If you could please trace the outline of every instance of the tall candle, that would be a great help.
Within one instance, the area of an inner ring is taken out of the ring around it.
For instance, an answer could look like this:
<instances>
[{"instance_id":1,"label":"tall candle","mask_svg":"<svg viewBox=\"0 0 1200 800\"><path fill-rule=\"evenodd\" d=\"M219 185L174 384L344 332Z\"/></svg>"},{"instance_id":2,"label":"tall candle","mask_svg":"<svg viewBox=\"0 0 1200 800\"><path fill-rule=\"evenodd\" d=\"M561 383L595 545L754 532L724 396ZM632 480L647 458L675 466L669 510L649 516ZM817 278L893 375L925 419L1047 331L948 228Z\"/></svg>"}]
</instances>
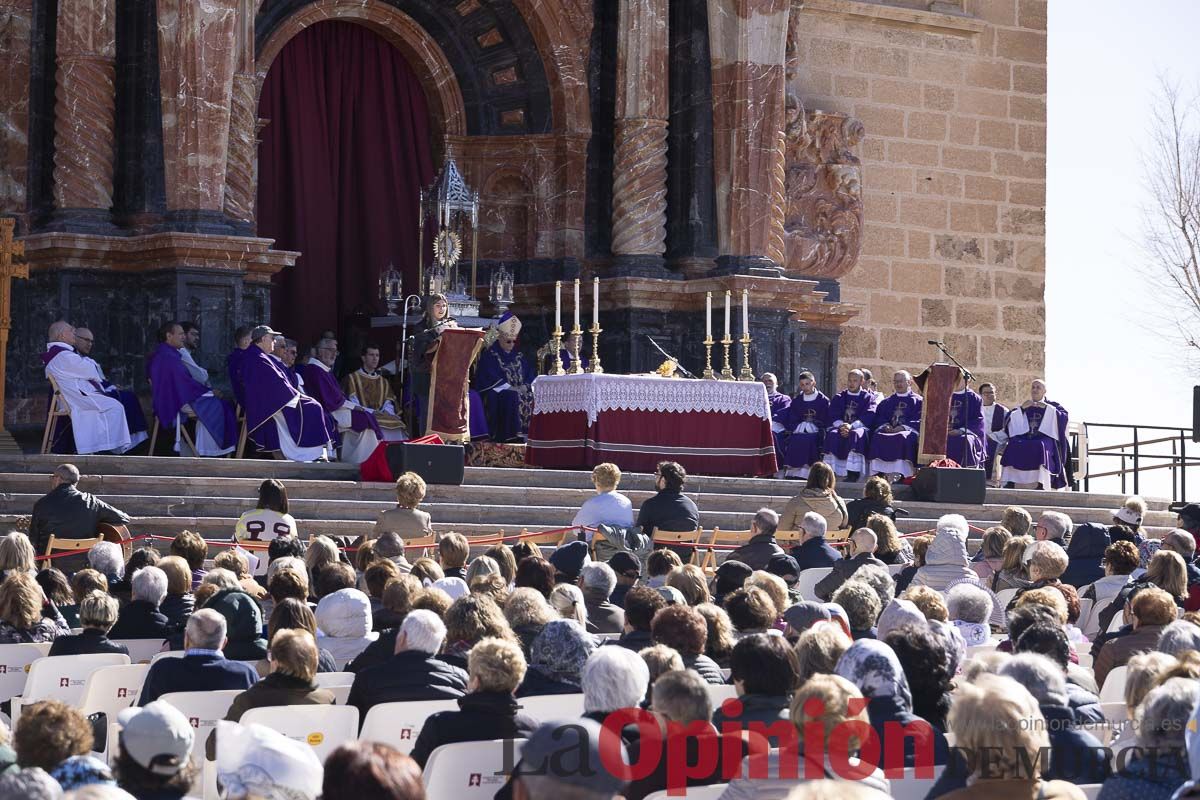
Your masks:
<instances>
[{"instance_id":1,"label":"tall candle","mask_svg":"<svg viewBox=\"0 0 1200 800\"><path fill-rule=\"evenodd\" d=\"M580 279L576 278L574 281L574 326L573 330L580 330Z\"/></svg>"},{"instance_id":2,"label":"tall candle","mask_svg":"<svg viewBox=\"0 0 1200 800\"><path fill-rule=\"evenodd\" d=\"M742 320L743 336L749 336L748 315L748 290L743 288L742 309Z\"/></svg>"},{"instance_id":3,"label":"tall candle","mask_svg":"<svg viewBox=\"0 0 1200 800\"><path fill-rule=\"evenodd\" d=\"M711 320L712 310L712 293L711 291L706 294L706 340L711 340L712 338Z\"/></svg>"},{"instance_id":4,"label":"tall candle","mask_svg":"<svg viewBox=\"0 0 1200 800\"><path fill-rule=\"evenodd\" d=\"M731 329L730 325L731 313L731 292L726 289L725 296L725 338L727 339L731 338Z\"/></svg>"},{"instance_id":5,"label":"tall candle","mask_svg":"<svg viewBox=\"0 0 1200 800\"><path fill-rule=\"evenodd\" d=\"M561 281L556 281L555 288L555 317L556 323L555 327L556 331L561 331Z\"/></svg>"},{"instance_id":6,"label":"tall candle","mask_svg":"<svg viewBox=\"0 0 1200 800\"><path fill-rule=\"evenodd\" d=\"M593 282L593 327L598 329L598 312L599 304L598 300L599 294L599 281L598 277L594 277Z\"/></svg>"}]
</instances>

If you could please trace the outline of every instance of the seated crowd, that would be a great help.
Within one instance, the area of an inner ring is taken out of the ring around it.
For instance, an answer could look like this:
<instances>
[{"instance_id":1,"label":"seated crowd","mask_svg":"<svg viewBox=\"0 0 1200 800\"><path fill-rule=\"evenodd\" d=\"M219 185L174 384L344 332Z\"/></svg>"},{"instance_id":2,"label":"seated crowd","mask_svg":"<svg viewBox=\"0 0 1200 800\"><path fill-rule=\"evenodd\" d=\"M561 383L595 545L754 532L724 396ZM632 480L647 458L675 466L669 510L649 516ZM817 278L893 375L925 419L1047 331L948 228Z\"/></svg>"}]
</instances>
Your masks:
<instances>
[{"instance_id":1,"label":"seated crowd","mask_svg":"<svg viewBox=\"0 0 1200 800\"><path fill-rule=\"evenodd\" d=\"M829 465L815 464L806 487L780 514L764 507L750 519L751 539L705 570L701 551L677 546L627 548L639 533L694 530L700 513L683 491L685 472L666 461L657 470L658 492L634 514L613 464L595 468L596 495L579 512L589 526L630 535L573 540L547 550L523 541L475 546L460 533L441 534L429 549L404 544L431 531L421 478L408 472L397 480L397 503L356 546L321 535L300 536L281 482L264 481L258 507L239 520L235 542L259 542L265 549L219 548L186 530L160 551L100 541L74 570L38 567L30 537L16 531L0 538L0 643L50 643L50 656L126 652L133 639L183 653L151 664L134 708L122 712L112 767L94 756L93 724L77 710L52 699L25 706L11 734L0 729L0 797L43 797L98 784L112 797L171 798L200 795L192 726L164 697L176 691L238 691L219 728L203 743L226 798L422 798L422 773L439 747L460 742L524 739L520 760L497 797L641 800L657 790L725 783L721 798L888 797L899 768L930 765L928 798L1083 798L1079 785L1102 784L1100 800L1200 797L1200 760L1188 756L1200 718L1200 571L1195 564L1200 508L1183 508L1177 529L1155 540L1141 527L1146 503L1130 497L1106 526L1011 506L973 549L964 517L945 514L930 534L901 537L888 482L872 478L862 501L842 502ZM431 714L415 734L410 755L362 739L340 748L321 766L308 747L256 725L237 725L250 708L336 703L318 674L352 672L346 703L358 709L360 726L381 703L452 700L458 708ZM582 694L583 719L546 719L525 709L524 698ZM629 771L603 755L606 725L624 763L645 766ZM79 472L63 464L55 484L74 487ZM786 528L800 532L789 552L776 537ZM95 509L89 495L75 491L68 503ZM859 521L843 542L829 536Z\"/></svg>"}]
</instances>

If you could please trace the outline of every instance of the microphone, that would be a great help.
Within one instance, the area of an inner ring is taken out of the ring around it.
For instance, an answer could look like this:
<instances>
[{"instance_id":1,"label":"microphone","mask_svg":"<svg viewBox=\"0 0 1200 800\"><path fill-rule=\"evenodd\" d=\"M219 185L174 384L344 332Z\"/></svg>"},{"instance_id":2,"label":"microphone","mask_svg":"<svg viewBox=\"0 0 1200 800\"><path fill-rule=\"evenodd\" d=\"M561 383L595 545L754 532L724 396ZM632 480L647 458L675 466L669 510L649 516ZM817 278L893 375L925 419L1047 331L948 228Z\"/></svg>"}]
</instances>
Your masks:
<instances>
[{"instance_id":1,"label":"microphone","mask_svg":"<svg viewBox=\"0 0 1200 800\"><path fill-rule=\"evenodd\" d=\"M690 379L696 377L686 369L679 361L664 350L654 339L649 333L642 333L647 338L657 351L667 359L676 363L676 369Z\"/></svg>"},{"instance_id":2,"label":"microphone","mask_svg":"<svg viewBox=\"0 0 1200 800\"><path fill-rule=\"evenodd\" d=\"M943 343L939 341L931 340L927 340L927 344L935 346L941 346Z\"/></svg>"}]
</instances>

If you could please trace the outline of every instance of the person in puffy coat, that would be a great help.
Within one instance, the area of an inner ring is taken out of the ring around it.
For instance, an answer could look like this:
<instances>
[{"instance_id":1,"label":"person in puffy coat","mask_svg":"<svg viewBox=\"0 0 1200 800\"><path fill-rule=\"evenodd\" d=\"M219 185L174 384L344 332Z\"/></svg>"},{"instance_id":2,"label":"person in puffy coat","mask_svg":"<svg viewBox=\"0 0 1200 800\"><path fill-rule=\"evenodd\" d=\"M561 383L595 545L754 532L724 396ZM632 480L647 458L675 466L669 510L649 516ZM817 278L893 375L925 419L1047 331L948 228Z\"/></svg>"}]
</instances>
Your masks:
<instances>
[{"instance_id":1,"label":"person in puffy coat","mask_svg":"<svg viewBox=\"0 0 1200 800\"><path fill-rule=\"evenodd\" d=\"M321 634L317 644L331 653L340 668L352 660L380 635L373 629L370 598L359 589L345 588L327 595L318 603L316 614L318 628Z\"/></svg>"}]
</instances>

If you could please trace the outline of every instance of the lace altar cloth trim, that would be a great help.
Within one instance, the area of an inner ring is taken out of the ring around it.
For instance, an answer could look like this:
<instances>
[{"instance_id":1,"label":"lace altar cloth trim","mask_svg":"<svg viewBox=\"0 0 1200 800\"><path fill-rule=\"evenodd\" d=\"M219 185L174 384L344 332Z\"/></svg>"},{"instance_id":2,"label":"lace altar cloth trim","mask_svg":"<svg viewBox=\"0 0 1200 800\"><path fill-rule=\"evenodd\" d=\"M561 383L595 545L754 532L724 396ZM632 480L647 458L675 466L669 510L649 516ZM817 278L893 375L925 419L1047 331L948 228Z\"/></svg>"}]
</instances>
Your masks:
<instances>
[{"instance_id":1,"label":"lace altar cloth trim","mask_svg":"<svg viewBox=\"0 0 1200 800\"><path fill-rule=\"evenodd\" d=\"M700 412L745 414L770 421L770 412L765 387L762 383L712 380L694 380L641 376L585 375L540 376L533 381L534 414L573 412L587 412L589 426L595 424L600 412L613 410L652 411L674 413Z\"/></svg>"}]
</instances>

